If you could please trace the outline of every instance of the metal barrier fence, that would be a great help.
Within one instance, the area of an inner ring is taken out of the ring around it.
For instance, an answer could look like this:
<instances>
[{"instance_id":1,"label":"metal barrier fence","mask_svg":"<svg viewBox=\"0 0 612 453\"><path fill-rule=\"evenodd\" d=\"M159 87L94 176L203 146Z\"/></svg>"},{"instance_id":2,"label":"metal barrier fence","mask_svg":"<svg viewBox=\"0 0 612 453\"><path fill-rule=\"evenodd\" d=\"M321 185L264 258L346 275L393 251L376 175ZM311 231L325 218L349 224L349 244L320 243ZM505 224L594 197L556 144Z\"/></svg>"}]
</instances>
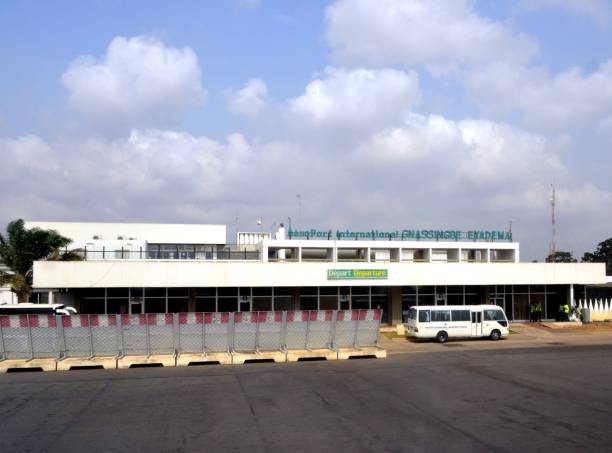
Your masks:
<instances>
[{"instance_id":1,"label":"metal barrier fence","mask_svg":"<svg viewBox=\"0 0 612 453\"><path fill-rule=\"evenodd\" d=\"M131 315L85 315L65 316L43 315L0 315L0 359L17 359L167 354L288 350L297 349L331 349L376 346L382 310L374 310L254 312L149 314Z\"/></svg>"}]
</instances>

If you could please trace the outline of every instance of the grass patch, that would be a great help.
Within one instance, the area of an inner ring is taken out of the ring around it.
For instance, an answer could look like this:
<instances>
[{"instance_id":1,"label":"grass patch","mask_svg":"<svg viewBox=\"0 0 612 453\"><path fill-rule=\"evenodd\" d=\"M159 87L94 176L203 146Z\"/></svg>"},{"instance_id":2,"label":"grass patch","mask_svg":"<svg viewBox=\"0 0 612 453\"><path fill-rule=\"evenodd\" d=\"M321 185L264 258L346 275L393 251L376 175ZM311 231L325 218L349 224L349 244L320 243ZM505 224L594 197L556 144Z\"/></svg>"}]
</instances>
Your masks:
<instances>
[{"instance_id":1,"label":"grass patch","mask_svg":"<svg viewBox=\"0 0 612 453\"><path fill-rule=\"evenodd\" d=\"M399 335L395 332L381 332L382 335L389 339L406 339L406 335Z\"/></svg>"}]
</instances>

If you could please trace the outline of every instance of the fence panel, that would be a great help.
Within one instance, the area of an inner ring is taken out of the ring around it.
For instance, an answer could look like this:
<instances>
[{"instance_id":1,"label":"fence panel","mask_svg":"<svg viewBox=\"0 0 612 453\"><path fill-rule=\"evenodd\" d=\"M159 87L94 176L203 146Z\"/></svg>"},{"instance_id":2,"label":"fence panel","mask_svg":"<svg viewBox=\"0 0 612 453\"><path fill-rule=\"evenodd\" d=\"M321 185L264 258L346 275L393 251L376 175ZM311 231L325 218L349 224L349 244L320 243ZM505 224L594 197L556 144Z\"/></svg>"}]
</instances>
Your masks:
<instances>
[{"instance_id":1,"label":"fence panel","mask_svg":"<svg viewBox=\"0 0 612 453\"><path fill-rule=\"evenodd\" d=\"M333 317L334 311L330 310L322 310L320 311L310 311L308 315L308 324L306 344L307 348L312 349L324 349L332 347L333 321Z\"/></svg>"},{"instance_id":2,"label":"fence panel","mask_svg":"<svg viewBox=\"0 0 612 453\"><path fill-rule=\"evenodd\" d=\"M233 313L203 313L204 327L204 345L207 352L225 352L229 351L233 341L232 338L232 333Z\"/></svg>"},{"instance_id":3,"label":"fence panel","mask_svg":"<svg viewBox=\"0 0 612 453\"><path fill-rule=\"evenodd\" d=\"M31 339L32 343L32 357L37 358L56 358L60 356L58 341L57 319L55 315L28 315Z\"/></svg>"},{"instance_id":4,"label":"fence panel","mask_svg":"<svg viewBox=\"0 0 612 453\"><path fill-rule=\"evenodd\" d=\"M252 351L256 350L257 316L257 312L234 312L233 337L233 350L240 351Z\"/></svg>"},{"instance_id":5,"label":"fence panel","mask_svg":"<svg viewBox=\"0 0 612 453\"><path fill-rule=\"evenodd\" d=\"M118 323L119 315L111 314L113 315L89 315L89 324L92 337L92 345L95 356L115 356L121 353L120 333L118 330Z\"/></svg>"},{"instance_id":6,"label":"fence panel","mask_svg":"<svg viewBox=\"0 0 612 453\"><path fill-rule=\"evenodd\" d=\"M283 325L283 312L257 312L257 320L256 345L258 350L269 351L282 349L283 343L283 336L284 332Z\"/></svg>"},{"instance_id":7,"label":"fence panel","mask_svg":"<svg viewBox=\"0 0 612 453\"><path fill-rule=\"evenodd\" d=\"M28 326L28 315L4 315L0 317L0 325L2 329L4 357L10 359L23 359L32 357L32 352L30 332Z\"/></svg>"},{"instance_id":8,"label":"fence panel","mask_svg":"<svg viewBox=\"0 0 612 453\"><path fill-rule=\"evenodd\" d=\"M175 353L174 336L173 314L145 314L146 322L148 327L149 343L149 354L171 354Z\"/></svg>"},{"instance_id":9,"label":"fence panel","mask_svg":"<svg viewBox=\"0 0 612 453\"><path fill-rule=\"evenodd\" d=\"M307 349L306 341L307 342L308 323L309 311L288 311L286 314L285 337L284 345L286 349Z\"/></svg>"},{"instance_id":10,"label":"fence panel","mask_svg":"<svg viewBox=\"0 0 612 453\"><path fill-rule=\"evenodd\" d=\"M71 316L61 316L61 322L63 335L61 347L63 354L67 357L89 357L94 355L93 342L90 325L90 315L75 315Z\"/></svg>"},{"instance_id":11,"label":"fence panel","mask_svg":"<svg viewBox=\"0 0 612 453\"><path fill-rule=\"evenodd\" d=\"M125 355L150 355L150 350L148 328L146 321L146 315L142 314L133 315L123 314L121 318L122 348L122 353Z\"/></svg>"},{"instance_id":12,"label":"fence panel","mask_svg":"<svg viewBox=\"0 0 612 453\"><path fill-rule=\"evenodd\" d=\"M356 347L376 346L378 341L379 330L382 313L382 309L372 309L370 310L359 310L358 319L358 323L355 344Z\"/></svg>"},{"instance_id":13,"label":"fence panel","mask_svg":"<svg viewBox=\"0 0 612 453\"><path fill-rule=\"evenodd\" d=\"M335 329L335 335L334 342L336 347L343 348L347 348L354 347L356 335L357 321L359 314L359 310L342 310L337 312L337 315Z\"/></svg>"},{"instance_id":14,"label":"fence panel","mask_svg":"<svg viewBox=\"0 0 612 453\"><path fill-rule=\"evenodd\" d=\"M184 353L205 353L204 334L204 325L203 318L205 314L201 313L178 313L177 340L177 351Z\"/></svg>"}]
</instances>

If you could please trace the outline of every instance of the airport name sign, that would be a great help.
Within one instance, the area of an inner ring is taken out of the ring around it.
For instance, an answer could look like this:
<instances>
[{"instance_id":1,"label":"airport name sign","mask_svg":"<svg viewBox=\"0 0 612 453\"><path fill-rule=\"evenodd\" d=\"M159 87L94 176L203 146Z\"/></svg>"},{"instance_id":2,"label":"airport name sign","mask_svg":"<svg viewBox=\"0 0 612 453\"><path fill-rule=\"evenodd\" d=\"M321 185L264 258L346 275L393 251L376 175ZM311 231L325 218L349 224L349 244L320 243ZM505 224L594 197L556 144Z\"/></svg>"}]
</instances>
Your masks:
<instances>
[{"instance_id":1,"label":"airport name sign","mask_svg":"<svg viewBox=\"0 0 612 453\"><path fill-rule=\"evenodd\" d=\"M347 279L345 280L366 279L388 279L388 269L327 269L327 280L340 280Z\"/></svg>"},{"instance_id":2,"label":"airport name sign","mask_svg":"<svg viewBox=\"0 0 612 453\"><path fill-rule=\"evenodd\" d=\"M325 230L315 229L301 230L289 229L287 234L289 239L301 238L312 239L324 239L329 240L334 239L341 240L345 239L352 240L364 239L369 240L419 240L482 241L492 242L499 241L512 242L512 233L509 231L487 230L472 230L468 231L452 230L416 230L406 229L390 231L380 230L375 229L367 231L335 230Z\"/></svg>"}]
</instances>

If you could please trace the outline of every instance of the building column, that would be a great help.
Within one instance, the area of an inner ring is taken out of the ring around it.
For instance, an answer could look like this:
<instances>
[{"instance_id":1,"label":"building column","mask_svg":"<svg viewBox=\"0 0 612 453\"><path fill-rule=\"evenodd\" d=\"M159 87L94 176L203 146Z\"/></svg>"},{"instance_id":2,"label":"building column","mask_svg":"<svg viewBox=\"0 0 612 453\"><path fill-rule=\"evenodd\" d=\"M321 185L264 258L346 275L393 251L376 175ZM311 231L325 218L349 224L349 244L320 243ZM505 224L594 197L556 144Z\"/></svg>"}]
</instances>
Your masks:
<instances>
[{"instance_id":1,"label":"building column","mask_svg":"<svg viewBox=\"0 0 612 453\"><path fill-rule=\"evenodd\" d=\"M574 285L572 284L570 284L569 291L570 307L574 307L575 306Z\"/></svg>"},{"instance_id":2,"label":"building column","mask_svg":"<svg viewBox=\"0 0 612 453\"><path fill-rule=\"evenodd\" d=\"M401 324L402 322L402 311L401 290L401 286L395 286L391 288L391 299L389 319L392 325Z\"/></svg>"}]
</instances>

